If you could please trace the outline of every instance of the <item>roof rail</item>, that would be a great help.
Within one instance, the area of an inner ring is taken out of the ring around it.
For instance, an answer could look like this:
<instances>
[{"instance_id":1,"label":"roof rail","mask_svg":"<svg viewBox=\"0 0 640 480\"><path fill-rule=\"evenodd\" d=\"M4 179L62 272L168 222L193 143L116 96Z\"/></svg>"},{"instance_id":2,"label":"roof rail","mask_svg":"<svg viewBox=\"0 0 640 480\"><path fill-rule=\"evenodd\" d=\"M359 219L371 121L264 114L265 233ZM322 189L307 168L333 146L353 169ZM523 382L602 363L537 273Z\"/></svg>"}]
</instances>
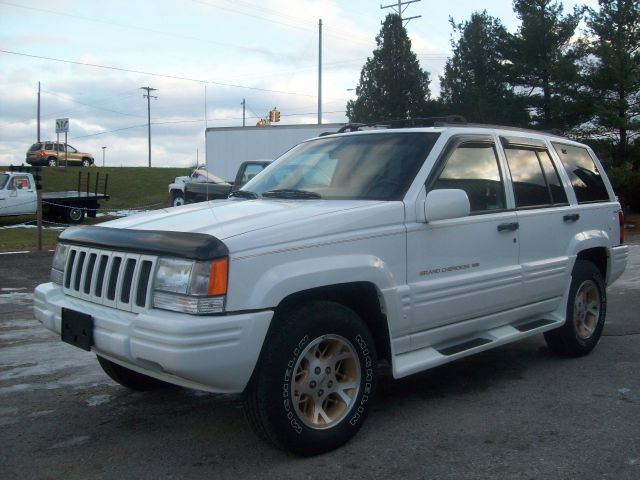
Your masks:
<instances>
[{"instance_id":1,"label":"roof rail","mask_svg":"<svg viewBox=\"0 0 640 480\"><path fill-rule=\"evenodd\" d=\"M466 119L460 115L448 115L450 116L424 117L380 121L368 123L349 123L340 128L337 133L341 133L358 131L362 128L402 128L423 127L442 126L450 124L467 124Z\"/></svg>"}]
</instances>

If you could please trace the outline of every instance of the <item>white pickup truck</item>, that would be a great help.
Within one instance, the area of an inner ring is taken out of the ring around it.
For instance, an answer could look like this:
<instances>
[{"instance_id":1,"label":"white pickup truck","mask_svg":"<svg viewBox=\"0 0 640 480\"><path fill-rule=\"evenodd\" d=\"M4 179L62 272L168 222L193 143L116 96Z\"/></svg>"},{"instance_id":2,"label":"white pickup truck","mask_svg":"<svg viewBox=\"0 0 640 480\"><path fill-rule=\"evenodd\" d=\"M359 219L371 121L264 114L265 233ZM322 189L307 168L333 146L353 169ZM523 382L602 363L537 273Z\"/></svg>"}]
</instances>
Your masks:
<instances>
[{"instance_id":1,"label":"white pickup truck","mask_svg":"<svg viewBox=\"0 0 640 480\"><path fill-rule=\"evenodd\" d=\"M242 392L248 421L262 439L300 455L316 454L341 446L359 430L373 403L379 360L387 360L396 379L532 335L544 334L551 352L576 357L590 353L601 336L606 314L606 288L622 274L627 261L622 212L601 164L589 147L562 137L526 130L441 123L427 128L380 128L358 131L358 126L347 126L346 132L305 141L275 161L230 198L142 214L97 226L66 229L60 236L49 282L35 288L35 316L65 342L94 352L107 375L128 388L147 389L169 383L212 392Z\"/></svg>"},{"instance_id":2,"label":"white pickup truck","mask_svg":"<svg viewBox=\"0 0 640 480\"><path fill-rule=\"evenodd\" d=\"M85 216L95 217L100 200L108 200L110 196L105 193L97 193L97 185L95 192L86 191L42 192L43 204L43 217L52 220L60 218L69 223L81 223ZM14 216L35 214L37 210L37 201L36 184L32 174L24 171L0 172L0 216Z\"/></svg>"}]
</instances>

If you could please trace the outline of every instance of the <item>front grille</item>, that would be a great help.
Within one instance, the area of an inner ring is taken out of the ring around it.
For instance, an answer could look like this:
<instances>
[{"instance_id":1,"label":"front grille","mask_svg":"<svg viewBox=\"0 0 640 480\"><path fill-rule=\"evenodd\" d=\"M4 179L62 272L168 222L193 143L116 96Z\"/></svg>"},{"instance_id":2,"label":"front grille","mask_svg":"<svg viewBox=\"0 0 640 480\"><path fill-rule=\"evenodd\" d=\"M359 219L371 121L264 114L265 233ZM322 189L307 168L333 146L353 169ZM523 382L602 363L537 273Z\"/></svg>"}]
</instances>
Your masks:
<instances>
[{"instance_id":1,"label":"front grille","mask_svg":"<svg viewBox=\"0 0 640 480\"><path fill-rule=\"evenodd\" d=\"M139 312L149 307L151 300L151 285L157 257L151 256L89 248L85 247L71 246L67 259L64 274L64 292L68 295L102 305L132 312Z\"/></svg>"}]
</instances>

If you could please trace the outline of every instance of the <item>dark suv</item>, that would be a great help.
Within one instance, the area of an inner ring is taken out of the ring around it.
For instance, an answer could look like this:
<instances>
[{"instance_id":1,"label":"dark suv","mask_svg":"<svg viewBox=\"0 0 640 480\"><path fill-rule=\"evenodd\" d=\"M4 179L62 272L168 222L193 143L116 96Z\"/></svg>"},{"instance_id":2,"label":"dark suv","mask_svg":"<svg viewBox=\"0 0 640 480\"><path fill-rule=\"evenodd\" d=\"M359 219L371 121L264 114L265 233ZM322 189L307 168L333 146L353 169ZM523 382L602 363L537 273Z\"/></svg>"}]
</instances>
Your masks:
<instances>
[{"instance_id":1,"label":"dark suv","mask_svg":"<svg viewBox=\"0 0 640 480\"><path fill-rule=\"evenodd\" d=\"M56 166L65 164L65 146L66 148L66 161L69 166L75 165L88 167L94 164L94 159L91 154L80 152L76 149L68 144L61 143L57 143L53 141L46 141L33 144L29 149L26 155L26 162L31 165L41 165Z\"/></svg>"}]
</instances>

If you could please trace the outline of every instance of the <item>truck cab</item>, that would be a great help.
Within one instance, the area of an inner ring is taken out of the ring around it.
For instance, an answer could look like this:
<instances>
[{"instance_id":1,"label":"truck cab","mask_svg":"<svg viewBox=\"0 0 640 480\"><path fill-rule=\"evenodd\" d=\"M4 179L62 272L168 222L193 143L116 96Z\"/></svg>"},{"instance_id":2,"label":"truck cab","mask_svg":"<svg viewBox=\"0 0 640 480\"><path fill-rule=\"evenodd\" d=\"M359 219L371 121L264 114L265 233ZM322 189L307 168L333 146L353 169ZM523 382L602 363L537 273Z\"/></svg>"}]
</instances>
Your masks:
<instances>
[{"instance_id":1,"label":"truck cab","mask_svg":"<svg viewBox=\"0 0 640 480\"><path fill-rule=\"evenodd\" d=\"M4 172L0 172L0 216L21 215L32 214L36 212L37 199L34 180L31 174L27 173Z\"/></svg>"}]
</instances>

